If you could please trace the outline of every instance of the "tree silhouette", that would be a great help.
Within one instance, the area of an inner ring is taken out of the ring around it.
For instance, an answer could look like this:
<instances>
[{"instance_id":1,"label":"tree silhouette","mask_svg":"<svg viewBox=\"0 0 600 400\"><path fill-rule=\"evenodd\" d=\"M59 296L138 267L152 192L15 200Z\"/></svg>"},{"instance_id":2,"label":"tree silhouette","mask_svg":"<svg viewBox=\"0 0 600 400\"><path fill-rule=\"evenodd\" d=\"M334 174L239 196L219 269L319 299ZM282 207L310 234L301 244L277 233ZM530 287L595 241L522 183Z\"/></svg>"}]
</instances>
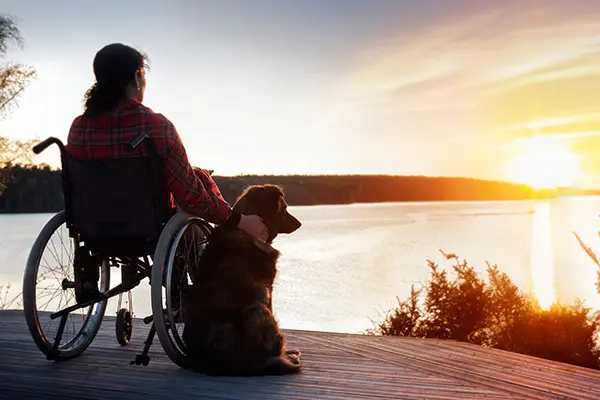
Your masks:
<instances>
[{"instance_id":1,"label":"tree silhouette","mask_svg":"<svg viewBox=\"0 0 600 400\"><path fill-rule=\"evenodd\" d=\"M0 68L0 119L6 118L11 109L17 106L19 97L28 85L36 76L36 71L31 67L16 63L10 62L6 62ZM0 16L0 59L5 59L9 49L14 45L23 49L24 44L24 40L14 20L10 17L4 16Z\"/></svg>"},{"instance_id":2,"label":"tree silhouette","mask_svg":"<svg viewBox=\"0 0 600 400\"><path fill-rule=\"evenodd\" d=\"M0 68L0 120L6 119L11 110L18 106L18 99L28 85L36 76L36 71L31 67L11 62L5 62ZM14 177L10 173L10 167L19 163L27 163L31 161L31 147L38 141L34 140L12 140L0 135L0 196ZM24 40L13 18L6 16L0 16L0 59L4 60L11 46L24 47Z\"/></svg>"}]
</instances>

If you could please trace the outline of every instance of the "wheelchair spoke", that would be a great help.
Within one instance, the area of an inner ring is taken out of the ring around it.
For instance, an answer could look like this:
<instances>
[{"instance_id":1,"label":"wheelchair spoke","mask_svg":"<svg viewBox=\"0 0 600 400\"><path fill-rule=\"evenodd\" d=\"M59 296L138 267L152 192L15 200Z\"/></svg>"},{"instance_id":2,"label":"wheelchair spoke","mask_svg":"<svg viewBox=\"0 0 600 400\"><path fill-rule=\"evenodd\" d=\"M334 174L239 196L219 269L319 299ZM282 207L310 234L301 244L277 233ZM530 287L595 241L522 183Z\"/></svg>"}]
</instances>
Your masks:
<instances>
[{"instance_id":1,"label":"wheelchair spoke","mask_svg":"<svg viewBox=\"0 0 600 400\"><path fill-rule=\"evenodd\" d=\"M48 301L41 307L39 308L43 308L43 311L46 311L47 308L49 303L56 298L56 296L61 294L60 289L59 287L58 289L56 289L54 293Z\"/></svg>"},{"instance_id":2,"label":"wheelchair spoke","mask_svg":"<svg viewBox=\"0 0 600 400\"><path fill-rule=\"evenodd\" d=\"M65 212L60 212L50 219L32 246L25 270L23 294L23 305L28 326L36 345L50 358L69 358L78 355L90 344L98 329L106 308L106 300L74 310L65 317L63 329L56 353L53 352L55 338L61 321L51 319L49 316L64 309L74 308L77 304L74 286L74 253L75 243L71 240L65 223L66 219ZM100 271L99 292L107 291L110 284L110 273L108 264L104 262L97 267Z\"/></svg>"},{"instance_id":3,"label":"wheelchair spoke","mask_svg":"<svg viewBox=\"0 0 600 400\"><path fill-rule=\"evenodd\" d=\"M185 368L188 363L186 359L186 347L182 337L185 325L185 299L189 289L193 286L195 276L195 267L203 252L212 228L201 219L182 212L172 218L163 231L155 254L152 276L152 301L153 317L159 339L167 355L177 364Z\"/></svg>"},{"instance_id":4,"label":"wheelchair spoke","mask_svg":"<svg viewBox=\"0 0 600 400\"><path fill-rule=\"evenodd\" d=\"M62 233L59 233L59 235L61 246L68 258L70 253L69 252L65 247L64 242L62 237ZM61 251L61 265L65 265L64 263L63 254ZM70 262L69 265L71 265Z\"/></svg>"},{"instance_id":5,"label":"wheelchair spoke","mask_svg":"<svg viewBox=\"0 0 600 400\"><path fill-rule=\"evenodd\" d=\"M62 269L62 267L64 264L58 259L59 257L57 256L58 252L55 245L54 244L54 240L51 240L52 248L54 249L54 253L52 252L50 252L58 264ZM62 259L62 256L61 257Z\"/></svg>"}]
</instances>

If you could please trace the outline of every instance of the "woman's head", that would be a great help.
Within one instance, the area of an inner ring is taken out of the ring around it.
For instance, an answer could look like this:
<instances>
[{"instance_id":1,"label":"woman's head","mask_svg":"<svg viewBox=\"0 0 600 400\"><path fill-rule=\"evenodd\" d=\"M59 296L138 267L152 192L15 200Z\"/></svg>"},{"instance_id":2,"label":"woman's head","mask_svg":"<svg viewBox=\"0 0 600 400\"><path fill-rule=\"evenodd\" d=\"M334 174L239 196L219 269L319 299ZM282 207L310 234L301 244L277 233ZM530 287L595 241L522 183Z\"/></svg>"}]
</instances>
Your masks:
<instances>
[{"instance_id":1,"label":"woman's head","mask_svg":"<svg viewBox=\"0 0 600 400\"><path fill-rule=\"evenodd\" d=\"M132 98L142 102L146 85L145 74L146 56L133 48L119 43L115 43L106 46L97 52L93 62L93 68L96 80L93 86L86 92L84 110L86 115L95 116L113 110L123 99Z\"/></svg>"}]
</instances>

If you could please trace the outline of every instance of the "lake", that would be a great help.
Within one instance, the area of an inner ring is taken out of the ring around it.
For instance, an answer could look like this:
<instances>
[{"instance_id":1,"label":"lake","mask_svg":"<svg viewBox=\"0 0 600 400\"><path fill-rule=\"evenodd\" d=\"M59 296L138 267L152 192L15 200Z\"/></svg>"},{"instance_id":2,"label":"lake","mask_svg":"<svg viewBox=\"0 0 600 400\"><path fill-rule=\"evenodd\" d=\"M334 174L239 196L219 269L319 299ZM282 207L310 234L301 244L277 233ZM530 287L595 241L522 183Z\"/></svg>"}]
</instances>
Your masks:
<instances>
[{"instance_id":1,"label":"lake","mask_svg":"<svg viewBox=\"0 0 600 400\"><path fill-rule=\"evenodd\" d=\"M372 326L371 319L379 319L383 312L396 304L396 296L406 299L412 283L426 283L429 275L428 258L443 267L451 268L439 250L455 253L466 259L485 275L486 261L497 265L525 292L535 294L542 305L548 306L556 299L570 303L579 296L589 306L600 309L600 296L595 289L596 267L580 247L572 232L576 231L589 246L600 252L599 225L600 197L568 197L545 201L398 203L290 207L290 211L303 222L302 229L291 235L278 237L273 245L282 252L272 305L283 328L357 333ZM24 267L31 245L51 214L20 214L16 215L0 215L0 284L13 283L7 298L20 294ZM134 311L141 318L150 314L149 286L146 279L134 291ZM108 314L116 313L116 298L109 302ZM118 270L113 270L113 276L119 276Z\"/></svg>"}]
</instances>

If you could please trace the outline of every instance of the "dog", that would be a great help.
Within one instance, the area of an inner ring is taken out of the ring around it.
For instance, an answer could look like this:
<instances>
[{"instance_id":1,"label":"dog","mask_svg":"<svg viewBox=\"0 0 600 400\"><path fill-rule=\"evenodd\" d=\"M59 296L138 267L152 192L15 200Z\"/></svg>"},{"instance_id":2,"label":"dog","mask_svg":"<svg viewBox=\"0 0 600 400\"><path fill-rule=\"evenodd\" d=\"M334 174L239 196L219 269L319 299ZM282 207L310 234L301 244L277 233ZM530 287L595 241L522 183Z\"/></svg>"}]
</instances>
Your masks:
<instances>
[{"instance_id":1,"label":"dog","mask_svg":"<svg viewBox=\"0 0 600 400\"><path fill-rule=\"evenodd\" d=\"M232 208L244 215L255 214L260 216L268 229L269 236L266 242L256 240L240 229L225 232L217 228L212 235L191 276L193 284L184 301L183 313L185 325L182 338L186 347L186 354L191 363L191 370L209 375L246 376L267 375L280 375L300 372L300 351L286 348L285 339L271 310L271 291L277 271L277 263L280 253L270 245L279 234L290 234L301 227L301 222L288 212L282 189L274 185L259 185L246 188Z\"/></svg>"}]
</instances>

